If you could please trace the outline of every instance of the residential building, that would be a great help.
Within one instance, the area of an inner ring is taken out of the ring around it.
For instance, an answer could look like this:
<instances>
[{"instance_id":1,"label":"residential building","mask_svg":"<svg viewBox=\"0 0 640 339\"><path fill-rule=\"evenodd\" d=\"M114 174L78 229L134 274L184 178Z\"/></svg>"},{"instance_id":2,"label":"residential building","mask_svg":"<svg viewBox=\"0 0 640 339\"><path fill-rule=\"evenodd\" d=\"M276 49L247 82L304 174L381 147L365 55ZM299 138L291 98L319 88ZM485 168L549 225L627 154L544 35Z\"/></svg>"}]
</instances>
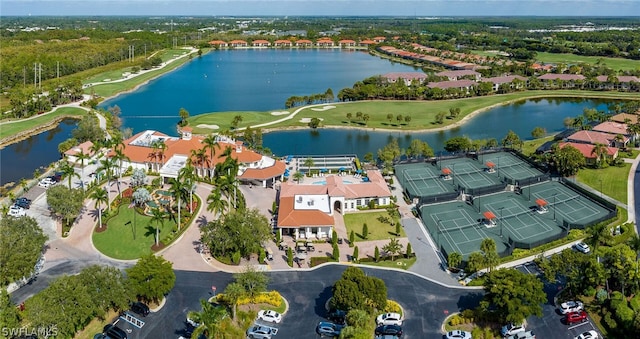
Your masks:
<instances>
[{"instance_id":1,"label":"residential building","mask_svg":"<svg viewBox=\"0 0 640 339\"><path fill-rule=\"evenodd\" d=\"M456 88L461 90L468 91L477 84L475 81L469 80L459 80L455 81L451 81L433 82L429 82L427 86L430 88L438 88L443 89Z\"/></svg>"},{"instance_id":2,"label":"residential building","mask_svg":"<svg viewBox=\"0 0 640 339\"><path fill-rule=\"evenodd\" d=\"M567 139L568 142L571 142L596 145L594 144L602 144L606 146L620 147L626 147L630 140L629 136L624 136L619 140L615 140L619 137L614 134L607 133L596 131L585 130L581 130L569 136Z\"/></svg>"},{"instance_id":3,"label":"residential building","mask_svg":"<svg viewBox=\"0 0 640 339\"><path fill-rule=\"evenodd\" d=\"M492 83L493 91L498 91L500 85L507 84L510 88L515 89L526 88L527 82L528 82L528 78L522 76L516 75L511 75L509 76L494 77L488 78L483 78L482 82L488 82ZM514 80L519 80L515 83Z\"/></svg>"},{"instance_id":4,"label":"residential building","mask_svg":"<svg viewBox=\"0 0 640 339\"><path fill-rule=\"evenodd\" d=\"M583 75L569 74L558 74L548 73L537 77L543 83L545 87L550 87L571 88L575 87L577 82L586 80Z\"/></svg>"},{"instance_id":5,"label":"residential building","mask_svg":"<svg viewBox=\"0 0 640 339\"><path fill-rule=\"evenodd\" d=\"M271 46L271 43L269 41L265 40L255 40L252 42L252 46L255 47L267 47Z\"/></svg>"},{"instance_id":6,"label":"residential building","mask_svg":"<svg viewBox=\"0 0 640 339\"><path fill-rule=\"evenodd\" d=\"M589 144L569 142L562 142L557 145L560 149L567 146L571 146L577 149L585 158L587 165L596 165L598 158L598 156L594 150L596 145ZM606 152L605 157L610 161L616 159L618 156L619 151L618 148L605 146L604 152Z\"/></svg>"},{"instance_id":7,"label":"residential building","mask_svg":"<svg viewBox=\"0 0 640 339\"><path fill-rule=\"evenodd\" d=\"M288 40L279 39L274 42L274 46L277 47L292 47L292 42Z\"/></svg>"},{"instance_id":8,"label":"residential building","mask_svg":"<svg viewBox=\"0 0 640 339\"><path fill-rule=\"evenodd\" d=\"M298 47L306 47L304 48L312 47L313 45L312 41L305 39L300 39L295 42L295 46Z\"/></svg>"},{"instance_id":9,"label":"residential building","mask_svg":"<svg viewBox=\"0 0 640 339\"><path fill-rule=\"evenodd\" d=\"M366 177L366 181L354 182L355 179L342 179L347 177L332 175L321 177L319 182L312 184L298 184L290 182L286 182L281 185L278 197L278 215L276 224L278 232L282 235L290 235L296 239L321 239L331 237L334 223L334 213L346 213L359 210L357 208L369 206L370 201L375 201L377 206L386 206L391 204L391 192L380 172L376 170L369 170Z\"/></svg>"},{"instance_id":10,"label":"residential building","mask_svg":"<svg viewBox=\"0 0 640 339\"><path fill-rule=\"evenodd\" d=\"M242 40L233 40L227 44L231 47L247 47L248 45L248 43L246 41Z\"/></svg>"},{"instance_id":11,"label":"residential building","mask_svg":"<svg viewBox=\"0 0 640 339\"><path fill-rule=\"evenodd\" d=\"M344 47L342 48L349 47L356 47L356 43L354 40L344 39L342 40L340 40L339 43L340 47Z\"/></svg>"},{"instance_id":12,"label":"residential building","mask_svg":"<svg viewBox=\"0 0 640 339\"><path fill-rule=\"evenodd\" d=\"M611 121L618 122L618 123L637 124L639 116L635 114L624 113L620 113L611 117Z\"/></svg>"},{"instance_id":13,"label":"residential building","mask_svg":"<svg viewBox=\"0 0 640 339\"><path fill-rule=\"evenodd\" d=\"M79 160L78 155L82 153L86 156L93 158L95 154L91 150L94 144L90 141L86 141L64 152L64 156L67 161L78 166L82 166ZM85 158L84 162L85 166L90 160Z\"/></svg>"},{"instance_id":14,"label":"residential building","mask_svg":"<svg viewBox=\"0 0 640 339\"><path fill-rule=\"evenodd\" d=\"M209 44L210 45L213 47L223 48L228 47L228 46L227 42L220 40L212 40L214 41L210 41Z\"/></svg>"},{"instance_id":15,"label":"residential building","mask_svg":"<svg viewBox=\"0 0 640 339\"><path fill-rule=\"evenodd\" d=\"M472 70L460 69L458 70L452 70L436 73L436 76L447 77L449 81L455 81L464 79L468 79L470 78L476 81L479 81L481 77L481 74ZM456 63L452 63L448 65L451 68L455 67Z\"/></svg>"},{"instance_id":16,"label":"residential building","mask_svg":"<svg viewBox=\"0 0 640 339\"><path fill-rule=\"evenodd\" d=\"M404 81L405 85L409 86L414 80L420 83L424 82L427 78L426 74L419 72L395 72L391 73L388 73L381 76L390 83L394 83L399 80Z\"/></svg>"},{"instance_id":17,"label":"residential building","mask_svg":"<svg viewBox=\"0 0 640 339\"><path fill-rule=\"evenodd\" d=\"M596 80L601 83L598 89L625 90L637 90L640 86L640 78L633 76L610 76L602 75L596 77Z\"/></svg>"}]
</instances>

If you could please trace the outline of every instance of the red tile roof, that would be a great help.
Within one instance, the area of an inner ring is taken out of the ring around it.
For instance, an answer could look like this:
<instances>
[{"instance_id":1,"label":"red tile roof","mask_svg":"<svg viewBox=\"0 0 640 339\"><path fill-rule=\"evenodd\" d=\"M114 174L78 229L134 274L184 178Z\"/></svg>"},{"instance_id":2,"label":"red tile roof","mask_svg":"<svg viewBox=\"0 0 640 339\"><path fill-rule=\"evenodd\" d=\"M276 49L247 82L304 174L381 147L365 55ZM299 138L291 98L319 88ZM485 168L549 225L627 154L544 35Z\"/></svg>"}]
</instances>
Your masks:
<instances>
[{"instance_id":1,"label":"red tile roof","mask_svg":"<svg viewBox=\"0 0 640 339\"><path fill-rule=\"evenodd\" d=\"M225 41L219 40L213 40L208 43L211 45L226 45L227 43Z\"/></svg>"},{"instance_id":2,"label":"red tile roof","mask_svg":"<svg viewBox=\"0 0 640 339\"><path fill-rule=\"evenodd\" d=\"M594 146L596 145L580 143L566 142L562 142L558 144L559 148L563 148L569 145L577 149L582 153L585 158L594 159L598 157L593 153ZM618 148L606 146L608 156L614 156L618 152Z\"/></svg>"},{"instance_id":3,"label":"red tile roof","mask_svg":"<svg viewBox=\"0 0 640 339\"><path fill-rule=\"evenodd\" d=\"M90 151L90 149L93 145L94 144L90 141L86 141L64 152L65 155L70 156L74 156L81 153L92 156L93 154L94 153Z\"/></svg>"},{"instance_id":4,"label":"red tile roof","mask_svg":"<svg viewBox=\"0 0 640 339\"><path fill-rule=\"evenodd\" d=\"M614 115L611 119L613 121L622 123L626 123L627 119L631 124L635 124L638 123L638 115L634 114L622 113Z\"/></svg>"},{"instance_id":5,"label":"red tile roof","mask_svg":"<svg viewBox=\"0 0 640 339\"><path fill-rule=\"evenodd\" d=\"M615 137L614 135L607 133L599 132L595 131L581 130L571 135L566 139L569 141L574 141L592 144L600 143L609 146L611 144Z\"/></svg>"},{"instance_id":6,"label":"red tile roof","mask_svg":"<svg viewBox=\"0 0 640 339\"><path fill-rule=\"evenodd\" d=\"M627 124L610 121L609 121L598 124L591 129L595 131L603 132L613 134L620 134L625 135L629 133L627 130Z\"/></svg>"},{"instance_id":7,"label":"red tile roof","mask_svg":"<svg viewBox=\"0 0 640 339\"><path fill-rule=\"evenodd\" d=\"M543 80L557 80L570 81L583 80L586 78L582 75L570 74L558 74L548 73L538 77L538 79Z\"/></svg>"},{"instance_id":8,"label":"red tile roof","mask_svg":"<svg viewBox=\"0 0 640 339\"><path fill-rule=\"evenodd\" d=\"M510 76L504 76L498 77L484 78L483 81L486 82L490 82L496 84L510 83L514 81L513 80L517 79L522 81L526 81L529 80L525 77L517 75L512 75Z\"/></svg>"},{"instance_id":9,"label":"red tile roof","mask_svg":"<svg viewBox=\"0 0 640 339\"><path fill-rule=\"evenodd\" d=\"M616 76L617 80L621 83L640 82L640 78L639 78L635 76ZM600 75L602 76L597 76L596 79L600 82L607 82L608 80L608 76L604 75Z\"/></svg>"},{"instance_id":10,"label":"red tile roof","mask_svg":"<svg viewBox=\"0 0 640 339\"><path fill-rule=\"evenodd\" d=\"M294 210L294 197L283 197L281 196L279 200L278 211L278 217L277 226L283 228L297 228L303 226L333 226L334 220L332 216L319 210Z\"/></svg>"}]
</instances>

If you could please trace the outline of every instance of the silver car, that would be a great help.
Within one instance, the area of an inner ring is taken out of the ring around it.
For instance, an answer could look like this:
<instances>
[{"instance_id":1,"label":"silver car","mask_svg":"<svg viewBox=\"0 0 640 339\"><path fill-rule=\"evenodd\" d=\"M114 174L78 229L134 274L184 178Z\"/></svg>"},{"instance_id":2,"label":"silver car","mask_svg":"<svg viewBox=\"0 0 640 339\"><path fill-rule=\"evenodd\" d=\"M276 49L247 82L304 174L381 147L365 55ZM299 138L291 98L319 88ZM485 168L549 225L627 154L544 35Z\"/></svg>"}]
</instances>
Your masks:
<instances>
[{"instance_id":1,"label":"silver car","mask_svg":"<svg viewBox=\"0 0 640 339\"><path fill-rule=\"evenodd\" d=\"M261 325L257 325L255 324L249 328L246 332L248 338L253 339L270 339L277 333L277 329L275 328L270 327Z\"/></svg>"}]
</instances>

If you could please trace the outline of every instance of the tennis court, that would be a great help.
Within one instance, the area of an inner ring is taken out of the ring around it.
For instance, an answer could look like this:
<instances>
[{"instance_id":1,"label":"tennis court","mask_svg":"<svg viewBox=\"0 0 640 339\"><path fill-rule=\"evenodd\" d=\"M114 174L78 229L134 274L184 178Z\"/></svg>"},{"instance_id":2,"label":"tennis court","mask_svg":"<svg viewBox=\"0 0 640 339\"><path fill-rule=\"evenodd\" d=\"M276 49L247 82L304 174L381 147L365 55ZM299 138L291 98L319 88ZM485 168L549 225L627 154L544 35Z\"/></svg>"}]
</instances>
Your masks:
<instances>
[{"instance_id":1,"label":"tennis court","mask_svg":"<svg viewBox=\"0 0 640 339\"><path fill-rule=\"evenodd\" d=\"M467 189L474 189L482 187L492 186L499 183L499 180L495 174L489 173L487 168L470 158L460 158L456 159L449 159L438 162L443 172L448 170L451 174L452 180L454 185L458 185Z\"/></svg>"},{"instance_id":2,"label":"tennis court","mask_svg":"<svg viewBox=\"0 0 640 339\"><path fill-rule=\"evenodd\" d=\"M509 178L513 182L520 180L539 176L543 175L543 173L515 155L505 152L500 152L498 153L494 153L482 155L479 159L481 161L490 168L492 168L496 171L498 176Z\"/></svg>"},{"instance_id":3,"label":"tennis court","mask_svg":"<svg viewBox=\"0 0 640 339\"><path fill-rule=\"evenodd\" d=\"M546 214L551 214L555 213L557 219L564 220L572 225L573 227L582 225L583 226L605 217L610 213L610 211L593 201L559 182L546 182L524 188L522 195L531 196L530 200L536 202L539 198L546 203L545 207L550 211Z\"/></svg>"},{"instance_id":4,"label":"tennis court","mask_svg":"<svg viewBox=\"0 0 640 339\"><path fill-rule=\"evenodd\" d=\"M419 164L400 165L396 166L396 176L402 186L411 198L418 197L437 195L449 192L454 192L454 186L446 181L444 177L438 168L430 164L424 163L417 163Z\"/></svg>"},{"instance_id":5,"label":"tennis court","mask_svg":"<svg viewBox=\"0 0 640 339\"><path fill-rule=\"evenodd\" d=\"M469 205L458 202L448 202L443 204L425 205L421 208L421 213L424 224L434 240L445 253L459 252L466 260L471 253L479 250L481 242L487 238L491 238L495 241L498 253L502 253L508 249L504 239L500 238L499 234L495 228L487 227L482 221L478 213Z\"/></svg>"}]
</instances>

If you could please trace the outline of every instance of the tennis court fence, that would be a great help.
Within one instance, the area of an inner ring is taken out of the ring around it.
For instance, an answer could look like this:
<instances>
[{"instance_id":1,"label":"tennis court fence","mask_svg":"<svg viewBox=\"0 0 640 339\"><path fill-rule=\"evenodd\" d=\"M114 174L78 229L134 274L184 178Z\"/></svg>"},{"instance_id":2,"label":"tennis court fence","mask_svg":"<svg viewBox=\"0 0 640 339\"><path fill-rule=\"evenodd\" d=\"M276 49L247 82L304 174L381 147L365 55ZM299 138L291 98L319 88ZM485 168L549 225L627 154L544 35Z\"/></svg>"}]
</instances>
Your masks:
<instances>
[{"instance_id":1,"label":"tennis court fence","mask_svg":"<svg viewBox=\"0 0 640 339\"><path fill-rule=\"evenodd\" d=\"M459 195L459 192L444 192L446 193L435 194L437 195L424 196L420 196L419 199L419 205L429 204L441 202L452 201L457 199Z\"/></svg>"},{"instance_id":2,"label":"tennis court fence","mask_svg":"<svg viewBox=\"0 0 640 339\"><path fill-rule=\"evenodd\" d=\"M560 178L559 181L572 190L577 192L595 203L600 205L606 209L612 211L617 211L617 208L615 204L604 199L600 195L587 190L581 187L575 183L565 178Z\"/></svg>"},{"instance_id":3,"label":"tennis court fence","mask_svg":"<svg viewBox=\"0 0 640 339\"><path fill-rule=\"evenodd\" d=\"M493 185L474 188L464 188L465 193L468 194L475 196L484 195L500 192L504 191L506 188L506 184L504 183L500 183L496 184L493 184Z\"/></svg>"},{"instance_id":4,"label":"tennis court fence","mask_svg":"<svg viewBox=\"0 0 640 339\"><path fill-rule=\"evenodd\" d=\"M550 180L550 175L548 174L544 174L532 177L523 179L515 180L508 179L509 183L515 185L519 187L528 186L535 183L545 182Z\"/></svg>"}]
</instances>

